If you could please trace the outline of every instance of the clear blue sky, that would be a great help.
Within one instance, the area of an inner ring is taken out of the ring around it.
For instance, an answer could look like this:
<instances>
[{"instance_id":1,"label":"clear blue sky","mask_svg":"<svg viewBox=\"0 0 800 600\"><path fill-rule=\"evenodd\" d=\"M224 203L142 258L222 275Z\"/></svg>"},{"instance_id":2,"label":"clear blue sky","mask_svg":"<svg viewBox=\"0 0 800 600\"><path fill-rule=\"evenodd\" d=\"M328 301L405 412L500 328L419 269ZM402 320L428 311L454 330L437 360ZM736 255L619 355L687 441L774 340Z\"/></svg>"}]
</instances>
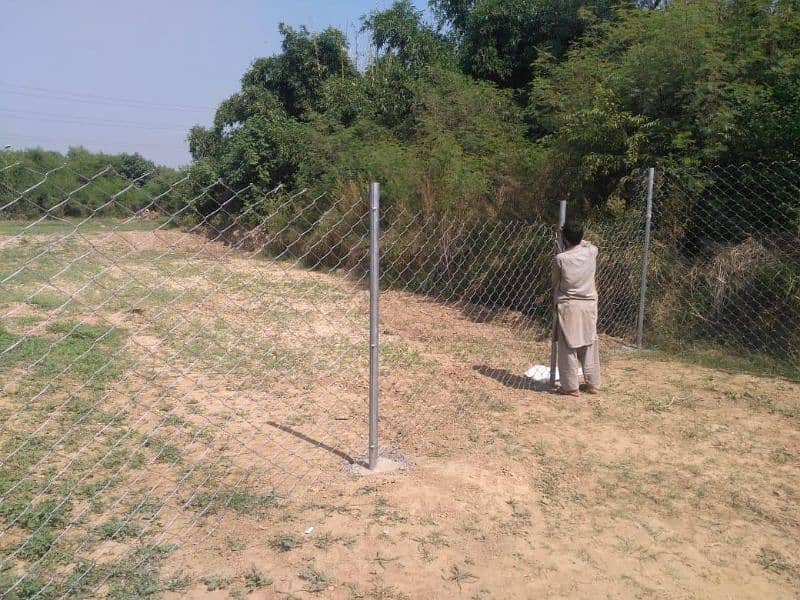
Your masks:
<instances>
[{"instance_id":1,"label":"clear blue sky","mask_svg":"<svg viewBox=\"0 0 800 600\"><path fill-rule=\"evenodd\" d=\"M73 144L104 152L139 152L159 163L176 166L190 162L185 135L193 123L209 124L219 102L238 89L240 77L254 58L278 53L280 46L277 24L306 25L314 32L333 25L347 32L353 46L358 37L359 54L366 53L367 35L358 33L361 15L390 6L392 0L135 0L0 0L0 147L10 144L15 148L38 146L63 151ZM415 0L415 4L424 9L426 0Z\"/></svg>"}]
</instances>

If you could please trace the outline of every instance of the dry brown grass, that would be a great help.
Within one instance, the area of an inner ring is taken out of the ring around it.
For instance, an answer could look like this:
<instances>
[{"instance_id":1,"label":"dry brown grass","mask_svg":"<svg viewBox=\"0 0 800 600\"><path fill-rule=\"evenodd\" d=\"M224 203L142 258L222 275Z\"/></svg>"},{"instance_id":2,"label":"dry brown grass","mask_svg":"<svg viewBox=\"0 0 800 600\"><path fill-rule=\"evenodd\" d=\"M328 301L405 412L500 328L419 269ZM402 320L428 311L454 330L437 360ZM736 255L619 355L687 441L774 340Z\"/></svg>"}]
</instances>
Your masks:
<instances>
[{"instance_id":1,"label":"dry brown grass","mask_svg":"<svg viewBox=\"0 0 800 600\"><path fill-rule=\"evenodd\" d=\"M757 270L773 257L770 253L762 244L751 238L738 244L721 248L708 262L689 271L688 276L690 289L698 286L704 291L709 291L713 299L713 307L717 308L748 281Z\"/></svg>"}]
</instances>

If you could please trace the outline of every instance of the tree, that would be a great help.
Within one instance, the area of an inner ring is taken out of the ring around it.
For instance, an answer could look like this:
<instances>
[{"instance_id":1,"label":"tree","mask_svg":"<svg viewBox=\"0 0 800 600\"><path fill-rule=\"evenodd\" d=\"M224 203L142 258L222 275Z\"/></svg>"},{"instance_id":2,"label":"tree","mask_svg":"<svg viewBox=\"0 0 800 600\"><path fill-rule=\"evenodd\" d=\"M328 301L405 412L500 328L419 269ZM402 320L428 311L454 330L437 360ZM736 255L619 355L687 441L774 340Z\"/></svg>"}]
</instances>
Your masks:
<instances>
[{"instance_id":1,"label":"tree","mask_svg":"<svg viewBox=\"0 0 800 600\"><path fill-rule=\"evenodd\" d=\"M474 9L476 5L476 0L431 0L430 5L437 19L440 30L449 26L453 34L460 36L466 32L467 28L467 22L470 14Z\"/></svg>"},{"instance_id":2,"label":"tree","mask_svg":"<svg viewBox=\"0 0 800 600\"><path fill-rule=\"evenodd\" d=\"M738 115L739 134L729 141L726 156L727 161L775 160L798 159L797 141L800 137L800 4L792 0L738 0L729 4L721 21L720 51L724 53L726 61L732 65L732 77L731 102Z\"/></svg>"},{"instance_id":3,"label":"tree","mask_svg":"<svg viewBox=\"0 0 800 600\"><path fill-rule=\"evenodd\" d=\"M785 160L795 158L799 120L800 76L800 20L793 3L764 0L743 0L723 5L707 0L687 4L671 4L661 10L621 9L616 20L597 24L562 62L538 61L539 77L533 82L529 115L552 153L552 160L561 167L552 169L551 185L601 203L631 170L654 164L700 165L718 162L742 162L754 160ZM574 174L569 182L552 178L565 170Z\"/></svg>"},{"instance_id":4,"label":"tree","mask_svg":"<svg viewBox=\"0 0 800 600\"><path fill-rule=\"evenodd\" d=\"M409 0L397 0L388 10L374 12L364 20L362 31L371 31L373 43L379 51L397 60L405 69L419 73L422 69L435 65L454 67L454 60L452 49L445 40L432 29L423 23L421 12L415 9Z\"/></svg>"},{"instance_id":5,"label":"tree","mask_svg":"<svg viewBox=\"0 0 800 600\"><path fill-rule=\"evenodd\" d=\"M221 103L215 115L213 128L195 126L189 133L190 152L196 161L203 161L202 173L206 179L210 170L217 173L234 189L241 189L251 185L262 193L281 184L293 186L306 143L307 123L317 113L338 108L336 87L327 82L333 78L337 81L358 80L358 74L349 57L346 37L337 29L327 29L318 34L311 34L306 28L294 29L281 23L279 30L283 36L282 53L276 56L256 59L242 78L242 89ZM343 111L337 116L345 120L355 118Z\"/></svg>"},{"instance_id":6,"label":"tree","mask_svg":"<svg viewBox=\"0 0 800 600\"><path fill-rule=\"evenodd\" d=\"M123 153L118 156L118 161L119 165L118 169L121 175L130 180L135 181L137 185L141 186L151 179L156 176L157 168L154 162L146 159L138 153L129 154Z\"/></svg>"},{"instance_id":7,"label":"tree","mask_svg":"<svg viewBox=\"0 0 800 600\"><path fill-rule=\"evenodd\" d=\"M343 34L331 28L318 34L282 26L282 53L255 61L242 78L242 89L220 104L212 128L196 127L189 133L190 148L205 182L214 174L236 189L248 186L261 193L280 184L346 192L355 183L374 177L386 182L387 200L418 210L466 210L482 214L529 217L541 213L554 198L568 196L599 206L624 187L632 170L658 163L689 165L796 156L795 139L800 133L799 36L797 0L706 0L658 5L624 0L433 0L432 6L442 29L434 30L408 0L398 0L387 10L370 13L363 21L379 53L362 75L350 64Z\"/></svg>"},{"instance_id":8,"label":"tree","mask_svg":"<svg viewBox=\"0 0 800 600\"><path fill-rule=\"evenodd\" d=\"M324 81L333 76L347 77L356 75L356 70L349 57L347 40L341 31L331 28L326 29L318 34L310 34L304 26L297 30L282 23L278 29L283 36L282 54L273 57L257 59L242 79L243 90L261 88L274 94L287 114L296 118L306 118L311 112L319 109Z\"/></svg>"},{"instance_id":9,"label":"tree","mask_svg":"<svg viewBox=\"0 0 800 600\"><path fill-rule=\"evenodd\" d=\"M478 78L492 81L504 87L523 89L530 81L533 74L531 66L541 52L545 52L558 58L562 57L573 42L578 39L593 20L611 16L612 0L486 0L479 2L472 0L432 0L431 4L442 26L449 25L453 37L458 46L463 71Z\"/></svg>"},{"instance_id":10,"label":"tree","mask_svg":"<svg viewBox=\"0 0 800 600\"><path fill-rule=\"evenodd\" d=\"M44 215L51 217L71 217L104 216L129 217L142 207L150 206L158 210L178 207L177 200L185 203L185 198L173 186L179 174L171 168L160 166L136 153L116 155L92 152L82 146L70 147L66 155L37 148L11 152L9 158L19 166L0 172L0 206L6 205L5 214L17 218L32 218ZM26 189L30 191L20 198L19 192Z\"/></svg>"}]
</instances>

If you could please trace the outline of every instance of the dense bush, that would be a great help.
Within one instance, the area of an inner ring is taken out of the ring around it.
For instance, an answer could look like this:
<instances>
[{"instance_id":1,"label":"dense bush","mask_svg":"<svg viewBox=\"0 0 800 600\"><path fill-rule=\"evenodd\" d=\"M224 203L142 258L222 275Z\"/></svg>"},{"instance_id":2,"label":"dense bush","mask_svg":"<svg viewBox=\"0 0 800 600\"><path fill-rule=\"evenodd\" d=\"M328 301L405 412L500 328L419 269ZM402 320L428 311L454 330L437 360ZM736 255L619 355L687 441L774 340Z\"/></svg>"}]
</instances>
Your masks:
<instances>
[{"instance_id":1,"label":"dense bush","mask_svg":"<svg viewBox=\"0 0 800 600\"><path fill-rule=\"evenodd\" d=\"M800 335L800 230L795 192L800 182L800 166L796 163L746 165L739 167L665 171L660 186L659 196L664 198L664 207L655 223L655 254L660 262L653 274L653 285L657 294L651 302L652 332L659 339L671 345L703 342L767 354L784 361L797 361Z\"/></svg>"},{"instance_id":2,"label":"dense bush","mask_svg":"<svg viewBox=\"0 0 800 600\"><path fill-rule=\"evenodd\" d=\"M185 202L183 195L187 188L178 189L170 187L180 176L175 170L158 166L137 154L110 155L90 152L80 147L73 147L64 155L57 152L35 149L2 153L7 167L0 174L0 218L30 219L46 215L50 217L86 217L91 215L121 217L128 217L143 208L149 207L157 212L170 214L178 210Z\"/></svg>"}]
</instances>

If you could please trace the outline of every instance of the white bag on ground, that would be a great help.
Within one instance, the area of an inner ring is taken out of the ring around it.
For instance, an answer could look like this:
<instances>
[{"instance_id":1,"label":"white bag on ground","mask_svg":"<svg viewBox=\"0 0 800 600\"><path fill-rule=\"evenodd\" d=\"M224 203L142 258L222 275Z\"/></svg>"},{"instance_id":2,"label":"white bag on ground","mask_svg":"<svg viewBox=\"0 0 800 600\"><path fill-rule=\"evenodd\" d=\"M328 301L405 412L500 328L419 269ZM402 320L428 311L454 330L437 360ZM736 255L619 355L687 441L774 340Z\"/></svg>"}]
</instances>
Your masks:
<instances>
[{"instance_id":1,"label":"white bag on ground","mask_svg":"<svg viewBox=\"0 0 800 600\"><path fill-rule=\"evenodd\" d=\"M550 376L550 367L548 366L538 364L529 368L524 374L527 377L537 382L549 382ZM556 380L560 379L557 367L555 371Z\"/></svg>"},{"instance_id":2,"label":"white bag on ground","mask_svg":"<svg viewBox=\"0 0 800 600\"><path fill-rule=\"evenodd\" d=\"M548 366L536 364L528 369L523 375L537 382L549 382L550 376L550 367ZM559 382L559 372L556 366L555 373L555 380Z\"/></svg>"}]
</instances>

